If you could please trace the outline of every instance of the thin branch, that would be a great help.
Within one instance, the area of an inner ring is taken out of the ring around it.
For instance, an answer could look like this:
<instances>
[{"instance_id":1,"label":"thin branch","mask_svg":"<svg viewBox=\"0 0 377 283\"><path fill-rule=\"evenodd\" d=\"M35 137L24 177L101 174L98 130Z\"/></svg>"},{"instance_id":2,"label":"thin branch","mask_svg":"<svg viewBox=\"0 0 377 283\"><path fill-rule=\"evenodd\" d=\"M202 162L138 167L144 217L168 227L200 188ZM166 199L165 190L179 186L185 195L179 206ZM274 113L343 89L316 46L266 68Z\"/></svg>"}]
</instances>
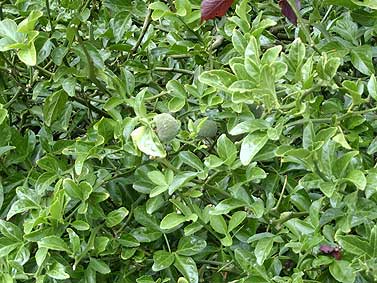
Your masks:
<instances>
[{"instance_id":1,"label":"thin branch","mask_svg":"<svg viewBox=\"0 0 377 283\"><path fill-rule=\"evenodd\" d=\"M193 76L194 74L194 72L188 70L176 68L170 67L155 67L154 69L155 71L168 72L179 73L188 75Z\"/></svg>"},{"instance_id":2,"label":"thin branch","mask_svg":"<svg viewBox=\"0 0 377 283\"><path fill-rule=\"evenodd\" d=\"M19 87L16 92L14 96L4 105L4 108L9 108L16 100L22 92L22 88Z\"/></svg>"},{"instance_id":3,"label":"thin branch","mask_svg":"<svg viewBox=\"0 0 377 283\"><path fill-rule=\"evenodd\" d=\"M51 29L52 34L54 31L54 26L52 22L51 12L50 8L50 4L49 0L46 0L46 5L47 13Z\"/></svg>"},{"instance_id":4,"label":"thin branch","mask_svg":"<svg viewBox=\"0 0 377 283\"><path fill-rule=\"evenodd\" d=\"M97 78L95 74L95 67L92 59L81 37L78 33L78 30L77 32L77 37L80 44L83 50L85 55L88 62L89 74L89 78L98 88L100 90L104 93L111 95L108 91Z\"/></svg>"},{"instance_id":5,"label":"thin branch","mask_svg":"<svg viewBox=\"0 0 377 283\"><path fill-rule=\"evenodd\" d=\"M128 55L128 57L133 57L135 53L141 44L142 41L147 31L152 20L151 16L152 14L152 10L148 8L148 12L146 17L144 21L142 29L138 39L136 43L130 51Z\"/></svg>"},{"instance_id":6,"label":"thin branch","mask_svg":"<svg viewBox=\"0 0 377 283\"><path fill-rule=\"evenodd\" d=\"M45 74L50 76L51 77L55 74L38 65L35 65L36 68Z\"/></svg>"},{"instance_id":7,"label":"thin branch","mask_svg":"<svg viewBox=\"0 0 377 283\"><path fill-rule=\"evenodd\" d=\"M280 194L280 196L276 205L272 210L273 211L277 211L280 205L284 195L285 190L287 185L288 179L288 175L285 175L284 183L283 186L282 190Z\"/></svg>"},{"instance_id":8,"label":"thin branch","mask_svg":"<svg viewBox=\"0 0 377 283\"><path fill-rule=\"evenodd\" d=\"M281 214L281 218L274 220L270 221L270 225L271 224L275 226L279 226L289 220L295 218L306 216L310 215L309 214L308 212L286 212Z\"/></svg>"},{"instance_id":9,"label":"thin branch","mask_svg":"<svg viewBox=\"0 0 377 283\"><path fill-rule=\"evenodd\" d=\"M94 112L102 116L107 118L111 118L111 116L107 113L101 109L100 109L88 102L83 99L80 98L75 96L76 97L72 97L73 100L79 103L84 106L85 106Z\"/></svg>"}]
</instances>

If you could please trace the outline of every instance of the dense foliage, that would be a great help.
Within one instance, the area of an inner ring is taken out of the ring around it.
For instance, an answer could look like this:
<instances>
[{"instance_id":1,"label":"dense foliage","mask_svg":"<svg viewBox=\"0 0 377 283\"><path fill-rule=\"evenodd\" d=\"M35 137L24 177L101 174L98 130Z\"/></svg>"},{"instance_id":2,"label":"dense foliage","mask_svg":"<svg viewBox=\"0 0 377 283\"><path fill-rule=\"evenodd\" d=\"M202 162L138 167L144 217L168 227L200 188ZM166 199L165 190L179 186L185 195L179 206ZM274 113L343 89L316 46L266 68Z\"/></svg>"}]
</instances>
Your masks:
<instances>
[{"instance_id":1,"label":"dense foliage","mask_svg":"<svg viewBox=\"0 0 377 283\"><path fill-rule=\"evenodd\" d=\"M373 0L343 0L301 1L300 12L295 0L282 1L291 5L297 27L282 16L278 0L235 0L225 17L201 22L200 0L151 1L143 0L0 0L0 282L112 282L117 283L186 282L270 282L285 283L318 282L369 283L377 281L377 168L375 160L377 151L377 94L376 67L377 3Z\"/></svg>"}]
</instances>

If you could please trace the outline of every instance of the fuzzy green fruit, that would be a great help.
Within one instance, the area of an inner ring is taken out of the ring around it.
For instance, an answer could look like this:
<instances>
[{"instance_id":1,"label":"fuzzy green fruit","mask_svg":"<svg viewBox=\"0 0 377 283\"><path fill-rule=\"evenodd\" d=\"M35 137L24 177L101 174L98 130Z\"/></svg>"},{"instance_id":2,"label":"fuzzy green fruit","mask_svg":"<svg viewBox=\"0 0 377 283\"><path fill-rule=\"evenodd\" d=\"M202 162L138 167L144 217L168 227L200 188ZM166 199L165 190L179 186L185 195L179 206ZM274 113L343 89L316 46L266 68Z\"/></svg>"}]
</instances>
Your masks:
<instances>
[{"instance_id":1,"label":"fuzzy green fruit","mask_svg":"<svg viewBox=\"0 0 377 283\"><path fill-rule=\"evenodd\" d=\"M211 138L216 136L218 128L216 122L212 120L208 120L208 118L202 125L197 135L204 138L205 137Z\"/></svg>"},{"instance_id":2,"label":"fuzzy green fruit","mask_svg":"<svg viewBox=\"0 0 377 283\"><path fill-rule=\"evenodd\" d=\"M162 142L167 142L175 138L179 131L180 125L178 121L173 117L169 114L165 113L158 115L154 117L154 122L156 126L156 131L159 138Z\"/></svg>"}]
</instances>

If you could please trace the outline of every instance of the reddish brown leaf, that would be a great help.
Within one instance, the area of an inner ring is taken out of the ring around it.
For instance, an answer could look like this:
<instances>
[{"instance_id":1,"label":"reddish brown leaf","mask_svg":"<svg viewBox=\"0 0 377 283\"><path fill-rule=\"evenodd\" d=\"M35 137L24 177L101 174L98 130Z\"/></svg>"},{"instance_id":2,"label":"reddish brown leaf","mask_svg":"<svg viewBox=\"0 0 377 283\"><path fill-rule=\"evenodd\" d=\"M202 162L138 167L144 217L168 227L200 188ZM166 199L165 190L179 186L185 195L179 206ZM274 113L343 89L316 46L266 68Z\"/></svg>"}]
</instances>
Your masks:
<instances>
[{"instance_id":1,"label":"reddish brown leaf","mask_svg":"<svg viewBox=\"0 0 377 283\"><path fill-rule=\"evenodd\" d=\"M334 251L334 247L327 245L321 245L319 250L323 253L328 254L332 253Z\"/></svg>"},{"instance_id":2,"label":"reddish brown leaf","mask_svg":"<svg viewBox=\"0 0 377 283\"><path fill-rule=\"evenodd\" d=\"M297 17L294 11L290 5L287 0L279 0L279 4L281 8L282 14L287 17L289 21L293 23L295 25L297 25ZM296 6L298 10L299 8L300 10L301 6L300 0L296 0Z\"/></svg>"},{"instance_id":3,"label":"reddish brown leaf","mask_svg":"<svg viewBox=\"0 0 377 283\"><path fill-rule=\"evenodd\" d=\"M233 0L202 0L201 7L201 21L210 20L208 19L213 19L216 17L221 17L225 15L228 9L229 9L233 2Z\"/></svg>"},{"instance_id":4,"label":"reddish brown leaf","mask_svg":"<svg viewBox=\"0 0 377 283\"><path fill-rule=\"evenodd\" d=\"M325 254L329 254L335 258L336 260L340 260L342 257L342 253L339 247L334 247L327 245L321 245L319 250L323 253Z\"/></svg>"}]
</instances>

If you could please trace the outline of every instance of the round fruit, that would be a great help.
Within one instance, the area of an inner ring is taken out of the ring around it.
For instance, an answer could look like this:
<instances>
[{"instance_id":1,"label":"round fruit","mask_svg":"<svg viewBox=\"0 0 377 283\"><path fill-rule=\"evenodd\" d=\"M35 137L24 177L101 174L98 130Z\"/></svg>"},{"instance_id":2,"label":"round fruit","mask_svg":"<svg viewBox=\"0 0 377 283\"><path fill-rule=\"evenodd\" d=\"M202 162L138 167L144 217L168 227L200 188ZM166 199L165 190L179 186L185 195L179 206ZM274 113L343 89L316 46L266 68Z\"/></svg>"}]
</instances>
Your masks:
<instances>
[{"instance_id":1,"label":"round fruit","mask_svg":"<svg viewBox=\"0 0 377 283\"><path fill-rule=\"evenodd\" d=\"M154 122L156 126L156 131L159 138L162 142L167 142L175 138L179 131L180 126L178 121L173 117L169 114L165 113L158 115L154 117Z\"/></svg>"},{"instance_id":2,"label":"round fruit","mask_svg":"<svg viewBox=\"0 0 377 283\"><path fill-rule=\"evenodd\" d=\"M201 126L200 130L199 131L198 136L203 137L207 137L211 138L216 136L217 132L217 124L215 121L207 119Z\"/></svg>"}]
</instances>

